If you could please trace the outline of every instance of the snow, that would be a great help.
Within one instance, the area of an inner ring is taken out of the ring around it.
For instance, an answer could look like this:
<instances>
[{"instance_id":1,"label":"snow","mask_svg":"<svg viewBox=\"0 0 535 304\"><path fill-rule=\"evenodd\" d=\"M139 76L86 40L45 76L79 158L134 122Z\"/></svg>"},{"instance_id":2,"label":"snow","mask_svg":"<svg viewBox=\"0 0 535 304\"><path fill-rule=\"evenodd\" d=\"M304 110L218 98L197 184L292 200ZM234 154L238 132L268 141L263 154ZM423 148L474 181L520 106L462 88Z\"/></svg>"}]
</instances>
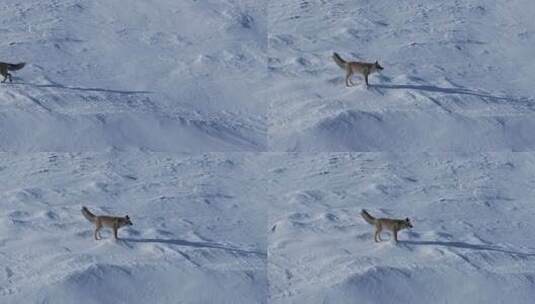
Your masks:
<instances>
[{"instance_id":1,"label":"snow","mask_svg":"<svg viewBox=\"0 0 535 304\"><path fill-rule=\"evenodd\" d=\"M533 206L535 158L533 154L507 153L468 155L444 154L332 153L291 157L282 155L272 161L280 165L269 173L272 182L272 192L278 194L269 211L268 268L271 303L532 303L534 297L535 245L533 217L535 213ZM383 242L373 242L373 227L365 222L358 213L365 208L375 217L410 218L414 228L398 233L399 243L395 244L387 232L382 233Z\"/></svg>"},{"instance_id":2,"label":"snow","mask_svg":"<svg viewBox=\"0 0 535 304\"><path fill-rule=\"evenodd\" d=\"M2 86L0 94L1 116L0 149L6 151L105 151L111 147L122 150L141 149L151 151L198 152L229 151L261 151L266 149L266 112L263 100L250 93L260 91L263 84L255 80L265 77L266 20L264 4L253 1L193 1L153 0L128 3L119 0L83 1L79 0L49 1L25 1L7 0L0 4L0 26L4 38L0 44L2 61L26 61L30 65L15 74L14 83Z\"/></svg>"},{"instance_id":3,"label":"snow","mask_svg":"<svg viewBox=\"0 0 535 304\"><path fill-rule=\"evenodd\" d=\"M535 168L535 98L534 89L535 6L532 0L475 0L453 1L425 0L270 0L129 0L4 0L0 2L0 61L29 63L23 70L13 72L13 83L0 84L0 303L10 303L233 303L319 303L326 304L363 303L532 303L535 296L534 176ZM378 61L386 69L371 76L369 89L356 74L353 87L344 87L344 72L330 58L335 51L347 60ZM373 242L373 228L359 216L363 208L376 217L411 218L414 229L400 231L397 245L386 232L383 243ZM82 205L97 214L130 216L134 226L121 228L117 242L109 229L102 230L103 240L93 240L93 227L80 213Z\"/></svg>"},{"instance_id":4,"label":"snow","mask_svg":"<svg viewBox=\"0 0 535 304\"><path fill-rule=\"evenodd\" d=\"M530 54L535 44L535 6L531 0L497 1L477 0L455 1L392 1L388 0L366 1L294 1L277 0L269 2L269 67L273 81L269 119L269 146L278 151L365 151L376 152L393 150L410 152L435 151L477 152L484 151L533 151L535 144L531 131L535 126L533 82L535 62ZM370 89L365 88L362 77L355 76L356 87L345 88L344 72L336 66L331 58L334 51L346 59L373 62L377 59L384 69L381 73L370 76Z\"/></svg>"},{"instance_id":5,"label":"snow","mask_svg":"<svg viewBox=\"0 0 535 304\"><path fill-rule=\"evenodd\" d=\"M4 177L0 192L0 302L8 303L262 303L267 296L266 263L265 213L263 208L265 199L255 185L256 173L248 155L205 154L197 156L153 153L127 153L103 152L99 153L26 153L21 155L6 153L0 155L0 172ZM134 225L119 230L120 241L114 241L110 230L102 229L102 241L93 240L93 226L81 216L80 209L84 205L97 214L129 215Z\"/></svg>"}]
</instances>

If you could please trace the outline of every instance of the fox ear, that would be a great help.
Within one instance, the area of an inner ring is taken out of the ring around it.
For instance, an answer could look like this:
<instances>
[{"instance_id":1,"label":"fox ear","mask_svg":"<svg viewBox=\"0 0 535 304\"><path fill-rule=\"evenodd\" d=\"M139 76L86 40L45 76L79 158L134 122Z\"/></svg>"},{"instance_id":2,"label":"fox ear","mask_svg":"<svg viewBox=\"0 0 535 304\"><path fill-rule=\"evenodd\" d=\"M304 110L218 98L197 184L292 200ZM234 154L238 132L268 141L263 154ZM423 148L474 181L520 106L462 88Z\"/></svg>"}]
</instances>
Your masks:
<instances>
[{"instance_id":1,"label":"fox ear","mask_svg":"<svg viewBox=\"0 0 535 304\"><path fill-rule=\"evenodd\" d=\"M410 219L407 217L405 220L408 222L410 222Z\"/></svg>"},{"instance_id":2,"label":"fox ear","mask_svg":"<svg viewBox=\"0 0 535 304\"><path fill-rule=\"evenodd\" d=\"M126 219L130 219L128 215L125 216Z\"/></svg>"}]
</instances>

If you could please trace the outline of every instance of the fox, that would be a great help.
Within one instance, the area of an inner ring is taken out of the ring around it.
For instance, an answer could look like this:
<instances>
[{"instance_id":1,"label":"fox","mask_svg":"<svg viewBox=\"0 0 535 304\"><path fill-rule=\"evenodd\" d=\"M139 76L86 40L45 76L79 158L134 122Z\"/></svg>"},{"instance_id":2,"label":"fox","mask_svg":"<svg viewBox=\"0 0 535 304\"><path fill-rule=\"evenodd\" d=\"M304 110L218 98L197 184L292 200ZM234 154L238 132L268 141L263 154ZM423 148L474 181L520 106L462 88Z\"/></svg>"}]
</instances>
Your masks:
<instances>
[{"instance_id":1,"label":"fox","mask_svg":"<svg viewBox=\"0 0 535 304\"><path fill-rule=\"evenodd\" d=\"M100 229L104 226L112 229L115 240L119 239L117 235L119 229L125 226L129 226L133 225L128 215L123 217L111 216L97 216L90 212L84 205L81 210L84 217L90 222L95 224L94 236L95 240L101 239L100 233Z\"/></svg>"},{"instance_id":2,"label":"fox","mask_svg":"<svg viewBox=\"0 0 535 304\"><path fill-rule=\"evenodd\" d=\"M397 244L398 240L397 233L403 229L413 228L409 218L401 219L380 218L376 218L370 215L364 208L361 212L361 215L367 223L375 226L374 240L377 242L382 241L380 234L384 228L391 231Z\"/></svg>"},{"instance_id":3,"label":"fox","mask_svg":"<svg viewBox=\"0 0 535 304\"><path fill-rule=\"evenodd\" d=\"M16 71L21 69L25 67L26 63L23 62L15 64L0 62L0 73L4 78L2 82L2 83L6 83L4 82L9 79L9 82L12 82L12 77L11 73L8 72L11 71Z\"/></svg>"},{"instance_id":4,"label":"fox","mask_svg":"<svg viewBox=\"0 0 535 304\"><path fill-rule=\"evenodd\" d=\"M365 80L366 86L367 87L369 86L368 77L371 74L380 71L384 69L376 60L375 63L360 62L352 61L348 62L341 58L341 56L335 52L334 52L332 57L335 62L338 66L346 71L346 76L345 81L346 87L353 86L354 84L351 79L352 75L355 73L359 73L363 75Z\"/></svg>"}]
</instances>

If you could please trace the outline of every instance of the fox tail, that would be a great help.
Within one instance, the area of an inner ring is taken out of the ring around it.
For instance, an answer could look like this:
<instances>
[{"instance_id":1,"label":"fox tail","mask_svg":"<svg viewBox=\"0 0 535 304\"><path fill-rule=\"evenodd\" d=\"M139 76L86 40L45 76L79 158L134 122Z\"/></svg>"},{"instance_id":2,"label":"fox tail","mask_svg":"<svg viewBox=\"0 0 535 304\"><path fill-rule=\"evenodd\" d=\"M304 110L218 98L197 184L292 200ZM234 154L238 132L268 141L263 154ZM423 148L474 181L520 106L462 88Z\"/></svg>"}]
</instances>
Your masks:
<instances>
[{"instance_id":1,"label":"fox tail","mask_svg":"<svg viewBox=\"0 0 535 304\"><path fill-rule=\"evenodd\" d=\"M89 221L94 223L95 221L96 216L92 213L91 213L84 205L81 210L82 213L85 218Z\"/></svg>"},{"instance_id":2,"label":"fox tail","mask_svg":"<svg viewBox=\"0 0 535 304\"><path fill-rule=\"evenodd\" d=\"M25 67L26 63L22 62L21 63L13 64L7 64L7 66L8 70L12 71L16 71L21 69Z\"/></svg>"},{"instance_id":3,"label":"fox tail","mask_svg":"<svg viewBox=\"0 0 535 304\"><path fill-rule=\"evenodd\" d=\"M335 52L334 52L332 57L335 62L340 68L345 69L346 67L347 62L340 57L340 55Z\"/></svg>"},{"instance_id":4,"label":"fox tail","mask_svg":"<svg viewBox=\"0 0 535 304\"><path fill-rule=\"evenodd\" d=\"M376 218L375 218L369 214L366 210L363 209L361 212L361 216L363 217L366 222L372 225L374 225L376 221Z\"/></svg>"}]
</instances>

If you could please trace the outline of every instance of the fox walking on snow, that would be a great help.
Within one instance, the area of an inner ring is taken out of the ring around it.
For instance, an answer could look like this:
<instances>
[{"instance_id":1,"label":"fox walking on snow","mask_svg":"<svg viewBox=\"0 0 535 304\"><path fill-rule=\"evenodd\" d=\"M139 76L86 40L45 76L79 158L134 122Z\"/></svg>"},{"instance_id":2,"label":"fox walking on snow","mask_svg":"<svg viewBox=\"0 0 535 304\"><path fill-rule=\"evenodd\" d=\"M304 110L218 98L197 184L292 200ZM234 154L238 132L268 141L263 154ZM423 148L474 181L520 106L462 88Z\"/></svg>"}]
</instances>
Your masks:
<instances>
[{"instance_id":1,"label":"fox walking on snow","mask_svg":"<svg viewBox=\"0 0 535 304\"><path fill-rule=\"evenodd\" d=\"M358 73L364 76L365 82L367 87L369 85L368 80L368 76L373 73L383 70L383 68L377 61L374 63L359 62L353 61L348 62L341 58L337 53L333 53L332 57L335 62L338 66L346 71L346 75L345 82L347 87L354 85L351 78L354 73Z\"/></svg>"},{"instance_id":2,"label":"fox walking on snow","mask_svg":"<svg viewBox=\"0 0 535 304\"><path fill-rule=\"evenodd\" d=\"M391 231L393 235L396 242L398 241L397 234L400 230L404 229L413 228L409 218L403 219L376 218L370 215L364 208L361 212L361 215L367 223L375 226L374 240L377 242L382 241L380 234L383 229L386 229Z\"/></svg>"},{"instance_id":3,"label":"fox walking on snow","mask_svg":"<svg viewBox=\"0 0 535 304\"><path fill-rule=\"evenodd\" d=\"M4 78L2 82L3 84L8 78L11 83L12 81L12 77L11 73L8 72L11 71L16 71L21 69L27 64L23 62L22 63L12 64L8 63L0 62L0 73Z\"/></svg>"},{"instance_id":4,"label":"fox walking on snow","mask_svg":"<svg viewBox=\"0 0 535 304\"><path fill-rule=\"evenodd\" d=\"M100 230L103 226L113 229L114 237L117 241L118 238L117 233L120 227L133 225L128 215L124 217L108 216L97 216L90 212L86 207L82 207L81 211L84 217L89 221L95 224L95 228L94 235L95 241L100 239Z\"/></svg>"}]
</instances>

